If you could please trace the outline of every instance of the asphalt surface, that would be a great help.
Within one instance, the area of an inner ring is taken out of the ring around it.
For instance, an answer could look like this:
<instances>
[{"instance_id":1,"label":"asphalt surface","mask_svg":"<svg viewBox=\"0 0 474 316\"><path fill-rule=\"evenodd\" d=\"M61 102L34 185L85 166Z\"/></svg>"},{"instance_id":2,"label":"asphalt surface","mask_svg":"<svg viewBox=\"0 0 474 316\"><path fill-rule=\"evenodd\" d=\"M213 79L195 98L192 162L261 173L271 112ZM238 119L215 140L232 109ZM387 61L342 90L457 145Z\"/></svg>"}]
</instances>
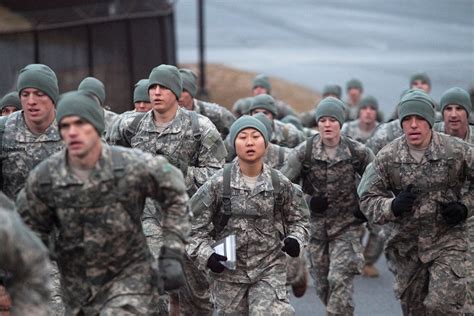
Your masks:
<instances>
[{"instance_id":1,"label":"asphalt surface","mask_svg":"<svg viewBox=\"0 0 474 316\"><path fill-rule=\"evenodd\" d=\"M387 116L392 112L402 92L408 88L410 76L416 72L426 72L432 80L432 95L437 101L444 91L453 86L458 86L466 89L474 83L474 2L470 0L406 0L388 1L366 0L352 1L324 0L300 0L296 1L280 0L205 0L206 36L206 61L214 63L221 63L239 69L264 73L289 80L319 91L328 83L335 83L344 87L346 81L355 76L363 81L366 94L374 95ZM383 258L376 264L382 275L376 279L356 278L354 295L356 307L355 315L401 315L400 306L393 293L393 278ZM176 4L176 15L178 63L197 62L197 1L179 0ZM324 315L324 307L316 296L315 289L312 285L301 299L291 298L298 315Z\"/></svg>"},{"instance_id":2,"label":"asphalt surface","mask_svg":"<svg viewBox=\"0 0 474 316\"><path fill-rule=\"evenodd\" d=\"M432 80L432 96L437 100L449 87L458 86L466 89L474 83L474 2L470 0L406 0L388 1L366 0L355 1L321 0L205 0L206 34L206 58L208 62L217 62L245 70L261 72L302 84L319 92L326 83L335 83L343 86L350 78L355 77L363 81L366 94L374 95L385 113L391 113L401 94L408 87L410 76L416 72L426 72ZM178 0L176 4L176 15L178 62L196 62L198 57L197 48L197 18L196 1Z\"/></svg>"}]
</instances>

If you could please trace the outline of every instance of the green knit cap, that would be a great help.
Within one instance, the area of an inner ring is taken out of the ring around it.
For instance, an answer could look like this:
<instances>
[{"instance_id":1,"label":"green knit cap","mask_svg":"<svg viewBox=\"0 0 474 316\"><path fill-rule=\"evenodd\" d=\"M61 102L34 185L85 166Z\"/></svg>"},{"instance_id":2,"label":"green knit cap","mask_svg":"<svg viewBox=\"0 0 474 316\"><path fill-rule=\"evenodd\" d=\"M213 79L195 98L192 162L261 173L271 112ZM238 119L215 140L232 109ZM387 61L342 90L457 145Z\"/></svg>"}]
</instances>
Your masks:
<instances>
[{"instance_id":1,"label":"green knit cap","mask_svg":"<svg viewBox=\"0 0 474 316\"><path fill-rule=\"evenodd\" d=\"M97 97L102 107L105 103L106 95L105 88L104 84L101 81L94 77L85 77L81 82L78 87L78 91L85 91L91 93Z\"/></svg>"},{"instance_id":2,"label":"green knit cap","mask_svg":"<svg viewBox=\"0 0 474 316\"><path fill-rule=\"evenodd\" d=\"M445 108L449 105L457 105L463 107L467 113L467 117L469 117L471 110L471 104L470 97L469 93L465 90L461 88L457 87L453 87L444 92L441 98L440 102L441 108L441 112L444 113Z\"/></svg>"},{"instance_id":3,"label":"green knit cap","mask_svg":"<svg viewBox=\"0 0 474 316\"><path fill-rule=\"evenodd\" d=\"M252 116L254 117L262 123L265 127L267 131L268 135L268 138L270 141L273 135L273 126L272 122L265 114L261 113L258 113Z\"/></svg>"},{"instance_id":4,"label":"green knit cap","mask_svg":"<svg viewBox=\"0 0 474 316\"><path fill-rule=\"evenodd\" d=\"M335 118L340 124L342 126L345 120L345 113L344 109L345 109L344 103L340 100L334 97L325 97L319 104L316 109L315 113L316 123L323 117L327 116Z\"/></svg>"},{"instance_id":5,"label":"green knit cap","mask_svg":"<svg viewBox=\"0 0 474 316\"><path fill-rule=\"evenodd\" d=\"M398 106L398 115L400 122L400 126L402 126L402 122L407 116L414 115L420 116L425 119L432 128L435 120L434 101L425 92L419 89L411 89L403 96Z\"/></svg>"},{"instance_id":6,"label":"green knit cap","mask_svg":"<svg viewBox=\"0 0 474 316\"><path fill-rule=\"evenodd\" d=\"M152 70L149 76L148 91L152 85L159 85L171 90L175 95L178 100L181 95L183 89L183 85L181 76L178 69L174 66L170 65L162 64Z\"/></svg>"},{"instance_id":7,"label":"green knit cap","mask_svg":"<svg viewBox=\"0 0 474 316\"><path fill-rule=\"evenodd\" d=\"M5 95L0 101L0 110L1 110L5 107L10 106L14 106L17 110L21 110L22 108L22 106L19 97L18 92L14 91Z\"/></svg>"},{"instance_id":8,"label":"green knit cap","mask_svg":"<svg viewBox=\"0 0 474 316\"><path fill-rule=\"evenodd\" d=\"M147 79L140 79L135 85L133 100L134 103L139 102L150 102L150 100L148 90L149 80Z\"/></svg>"},{"instance_id":9,"label":"green knit cap","mask_svg":"<svg viewBox=\"0 0 474 316\"><path fill-rule=\"evenodd\" d=\"M58 103L56 113L56 119L59 124L63 118L69 116L77 116L85 120L94 126L100 136L103 135L105 129L104 116L104 111L97 103L89 92L85 91L72 91L61 95Z\"/></svg>"},{"instance_id":10,"label":"green knit cap","mask_svg":"<svg viewBox=\"0 0 474 316\"><path fill-rule=\"evenodd\" d=\"M353 88L358 89L361 91L363 91L363 86L362 82L358 79L355 78L351 79L346 83L346 91L347 91Z\"/></svg>"},{"instance_id":11,"label":"green knit cap","mask_svg":"<svg viewBox=\"0 0 474 316\"><path fill-rule=\"evenodd\" d=\"M233 111L238 114L242 115L249 114L249 110L252 105L252 101L253 97L247 97L245 98L241 98L236 101L235 102L232 108Z\"/></svg>"},{"instance_id":12,"label":"green knit cap","mask_svg":"<svg viewBox=\"0 0 474 316\"><path fill-rule=\"evenodd\" d=\"M31 64L20 70L17 82L17 90L20 96L22 90L26 88L35 88L47 94L55 105L58 98L59 93L58 82L56 75L52 69L46 65L42 64Z\"/></svg>"},{"instance_id":13,"label":"green knit cap","mask_svg":"<svg viewBox=\"0 0 474 316\"><path fill-rule=\"evenodd\" d=\"M430 86L431 86L431 82L429 76L425 73L416 73L412 75L410 79L410 88L416 80L419 80L426 83Z\"/></svg>"},{"instance_id":14,"label":"green knit cap","mask_svg":"<svg viewBox=\"0 0 474 316\"><path fill-rule=\"evenodd\" d=\"M261 87L262 87L266 90L267 94L270 94L271 90L272 87L268 77L266 75L262 74L259 74L253 79L253 83L252 88Z\"/></svg>"},{"instance_id":15,"label":"green knit cap","mask_svg":"<svg viewBox=\"0 0 474 316\"><path fill-rule=\"evenodd\" d=\"M268 137L268 133L266 128L264 124L254 117L247 115L242 116L233 123L230 129L230 137L232 145L235 151L235 141L239 133L244 129L248 128L252 128L260 132L264 138L265 146L267 146L269 141Z\"/></svg>"},{"instance_id":16,"label":"green knit cap","mask_svg":"<svg viewBox=\"0 0 474 316\"><path fill-rule=\"evenodd\" d=\"M340 99L342 95L342 90L340 86L335 84L328 84L330 85L325 85L323 89L323 97L330 96L335 96Z\"/></svg>"},{"instance_id":17,"label":"green knit cap","mask_svg":"<svg viewBox=\"0 0 474 316\"><path fill-rule=\"evenodd\" d=\"M275 103L275 101L273 97L267 94L261 94L252 98L252 102L249 111L251 114L253 110L260 109L264 109L272 113L275 118L277 114L277 109Z\"/></svg>"},{"instance_id":18,"label":"green knit cap","mask_svg":"<svg viewBox=\"0 0 474 316\"><path fill-rule=\"evenodd\" d=\"M186 90L193 98L196 96L197 92L197 76L192 70L188 69L181 69L179 70L182 80L183 90Z\"/></svg>"},{"instance_id":19,"label":"green knit cap","mask_svg":"<svg viewBox=\"0 0 474 316\"><path fill-rule=\"evenodd\" d=\"M297 128L297 129L301 131L303 130L303 126L300 120L300 119L293 115L288 115L281 119L281 122L289 124L291 124Z\"/></svg>"},{"instance_id":20,"label":"green knit cap","mask_svg":"<svg viewBox=\"0 0 474 316\"><path fill-rule=\"evenodd\" d=\"M377 99L373 96L372 96L369 95L362 98L358 106L359 106L359 109L364 108L369 106L374 108L377 112L379 108Z\"/></svg>"}]
</instances>

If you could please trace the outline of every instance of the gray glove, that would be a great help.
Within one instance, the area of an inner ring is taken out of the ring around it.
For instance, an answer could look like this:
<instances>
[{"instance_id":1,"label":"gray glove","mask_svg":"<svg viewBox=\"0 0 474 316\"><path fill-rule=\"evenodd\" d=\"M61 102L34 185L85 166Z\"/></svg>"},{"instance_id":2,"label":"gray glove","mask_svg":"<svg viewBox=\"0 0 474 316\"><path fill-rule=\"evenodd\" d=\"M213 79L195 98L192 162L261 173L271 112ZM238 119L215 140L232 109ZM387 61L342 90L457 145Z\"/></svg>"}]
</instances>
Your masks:
<instances>
[{"instance_id":1,"label":"gray glove","mask_svg":"<svg viewBox=\"0 0 474 316\"><path fill-rule=\"evenodd\" d=\"M180 252L176 250L167 248L168 247L163 246L160 251L160 255L158 260L159 268L159 276L161 280L163 285L163 289L166 291L174 290L179 288L185 284L184 274L182 266L182 256Z\"/></svg>"}]
</instances>

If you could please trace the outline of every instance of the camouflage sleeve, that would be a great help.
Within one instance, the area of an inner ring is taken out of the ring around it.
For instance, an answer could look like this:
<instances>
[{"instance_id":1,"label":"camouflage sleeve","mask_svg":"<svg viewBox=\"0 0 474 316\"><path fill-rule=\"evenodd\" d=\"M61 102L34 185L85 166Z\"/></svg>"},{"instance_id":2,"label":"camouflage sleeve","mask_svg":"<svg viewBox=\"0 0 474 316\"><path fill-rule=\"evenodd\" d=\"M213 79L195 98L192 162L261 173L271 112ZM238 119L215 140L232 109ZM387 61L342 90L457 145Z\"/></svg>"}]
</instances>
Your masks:
<instances>
[{"instance_id":1,"label":"camouflage sleeve","mask_svg":"<svg viewBox=\"0 0 474 316\"><path fill-rule=\"evenodd\" d=\"M389 221L393 221L395 218L391 209L391 203L393 199L393 194L387 189L388 187L386 180L388 178L384 174L383 169L377 159L376 159L367 166L357 190L360 200L360 206L361 210L370 222L376 224L384 224Z\"/></svg>"},{"instance_id":2,"label":"camouflage sleeve","mask_svg":"<svg viewBox=\"0 0 474 316\"><path fill-rule=\"evenodd\" d=\"M466 179L466 186L468 187L462 195L462 200L463 204L467 207L468 211L468 217L474 216L474 145L472 144L467 148L466 161L466 169L465 173L467 178Z\"/></svg>"},{"instance_id":3,"label":"camouflage sleeve","mask_svg":"<svg viewBox=\"0 0 474 316\"><path fill-rule=\"evenodd\" d=\"M365 144L375 155L383 148L386 143L386 134L385 127L386 129L386 124L380 124L375 130L366 142Z\"/></svg>"},{"instance_id":4,"label":"camouflage sleeve","mask_svg":"<svg viewBox=\"0 0 474 316\"><path fill-rule=\"evenodd\" d=\"M197 159L197 167L192 166L188 167L186 178L186 186L188 190L194 192L210 178L217 170L221 169L225 161L227 154L224 144L219 133L213 124L205 117L201 116L199 119L199 123L201 127L201 144Z\"/></svg>"},{"instance_id":5,"label":"camouflage sleeve","mask_svg":"<svg viewBox=\"0 0 474 316\"><path fill-rule=\"evenodd\" d=\"M163 237L166 243L167 247L183 251L190 229L190 213L187 207L188 198L182 174L179 170L168 162L165 157L159 156L153 157L147 153L141 160L146 161L146 165L148 169L150 179L149 192L149 197L159 202L161 208L163 213L162 221Z\"/></svg>"},{"instance_id":6,"label":"camouflage sleeve","mask_svg":"<svg viewBox=\"0 0 474 316\"><path fill-rule=\"evenodd\" d=\"M0 268L8 271L12 273L12 278L9 282L8 289L14 303L11 312L15 315L50 315L48 306L52 284L50 278L50 264L47 251L45 247L41 242L22 222L17 213L0 209L0 239L2 242L0 249Z\"/></svg>"},{"instance_id":7,"label":"camouflage sleeve","mask_svg":"<svg viewBox=\"0 0 474 316\"><path fill-rule=\"evenodd\" d=\"M136 112L128 112L118 116L111 125L106 135L106 140L108 144L112 145L116 145L131 148L131 139L135 134L137 130L137 126L132 126L133 124L138 125L139 122L135 120L138 116L142 117L144 113Z\"/></svg>"},{"instance_id":8,"label":"camouflage sleeve","mask_svg":"<svg viewBox=\"0 0 474 316\"><path fill-rule=\"evenodd\" d=\"M302 162L303 162L306 149L307 142L303 142L294 150L290 153L284 165L280 170L288 179L293 182L299 178L302 168Z\"/></svg>"},{"instance_id":9,"label":"camouflage sleeve","mask_svg":"<svg viewBox=\"0 0 474 316\"><path fill-rule=\"evenodd\" d=\"M306 246L309 240L309 210L301 189L298 185L291 184L290 183L291 187L287 188L288 195L288 199L284 208L283 209L285 213L285 220L288 230L288 236L295 237L299 241L301 246Z\"/></svg>"},{"instance_id":10,"label":"camouflage sleeve","mask_svg":"<svg viewBox=\"0 0 474 316\"><path fill-rule=\"evenodd\" d=\"M189 243L186 248L188 256L197 263L198 268L202 270L206 269L207 260L215 250L210 246L214 243L214 239L210 236L211 231L215 228L212 221L213 215L216 211L216 196L212 193L218 191L212 184L212 178L199 188L199 189L190 200L190 206L193 214L192 227Z\"/></svg>"}]
</instances>

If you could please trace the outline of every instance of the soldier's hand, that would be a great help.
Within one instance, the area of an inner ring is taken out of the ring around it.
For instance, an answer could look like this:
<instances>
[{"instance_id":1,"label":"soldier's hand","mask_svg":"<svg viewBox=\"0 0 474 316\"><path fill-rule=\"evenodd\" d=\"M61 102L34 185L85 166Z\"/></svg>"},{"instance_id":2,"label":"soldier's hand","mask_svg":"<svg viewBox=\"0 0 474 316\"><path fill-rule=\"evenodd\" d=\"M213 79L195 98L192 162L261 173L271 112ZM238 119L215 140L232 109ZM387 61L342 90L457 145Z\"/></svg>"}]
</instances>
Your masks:
<instances>
[{"instance_id":1,"label":"soldier's hand","mask_svg":"<svg viewBox=\"0 0 474 316\"><path fill-rule=\"evenodd\" d=\"M448 225L452 225L453 226L465 220L467 217L468 210L464 204L457 202L450 202L448 203L440 203L442 207L441 210L441 214Z\"/></svg>"},{"instance_id":2,"label":"soldier's hand","mask_svg":"<svg viewBox=\"0 0 474 316\"><path fill-rule=\"evenodd\" d=\"M328 201L327 197L326 197L322 195L319 195L311 197L309 205L311 212L318 214L323 214L327 209L329 204Z\"/></svg>"},{"instance_id":3,"label":"soldier's hand","mask_svg":"<svg viewBox=\"0 0 474 316\"><path fill-rule=\"evenodd\" d=\"M365 215L360 209L360 207L357 207L354 211L353 209L353 214L355 217L363 222L367 222L368 221Z\"/></svg>"},{"instance_id":4,"label":"soldier's hand","mask_svg":"<svg viewBox=\"0 0 474 316\"><path fill-rule=\"evenodd\" d=\"M158 261L159 267L159 274L163 285L163 289L166 291L174 290L179 288L185 284L184 275L182 265L181 254L176 250L162 247L160 251L160 256Z\"/></svg>"},{"instance_id":5,"label":"soldier's hand","mask_svg":"<svg viewBox=\"0 0 474 316\"><path fill-rule=\"evenodd\" d=\"M411 183L406 189L399 194L396 198L392 200L391 207L393 214L397 217L401 216L404 212L410 212L417 197L417 195L416 194L412 192L413 186Z\"/></svg>"},{"instance_id":6,"label":"soldier's hand","mask_svg":"<svg viewBox=\"0 0 474 316\"><path fill-rule=\"evenodd\" d=\"M281 250L285 252L292 257L298 257L300 252L300 247L299 243L296 239L291 237L288 237L284 239L284 245Z\"/></svg>"},{"instance_id":7,"label":"soldier's hand","mask_svg":"<svg viewBox=\"0 0 474 316\"><path fill-rule=\"evenodd\" d=\"M9 311L11 306L12 301L10 296L4 287L0 285L0 312L5 311Z\"/></svg>"},{"instance_id":8,"label":"soldier's hand","mask_svg":"<svg viewBox=\"0 0 474 316\"><path fill-rule=\"evenodd\" d=\"M213 253L209 258L207 262L207 266L212 272L217 273L221 273L224 271L225 267L225 266L221 264L221 261L227 261L227 257L225 256L220 255L216 253Z\"/></svg>"}]
</instances>

